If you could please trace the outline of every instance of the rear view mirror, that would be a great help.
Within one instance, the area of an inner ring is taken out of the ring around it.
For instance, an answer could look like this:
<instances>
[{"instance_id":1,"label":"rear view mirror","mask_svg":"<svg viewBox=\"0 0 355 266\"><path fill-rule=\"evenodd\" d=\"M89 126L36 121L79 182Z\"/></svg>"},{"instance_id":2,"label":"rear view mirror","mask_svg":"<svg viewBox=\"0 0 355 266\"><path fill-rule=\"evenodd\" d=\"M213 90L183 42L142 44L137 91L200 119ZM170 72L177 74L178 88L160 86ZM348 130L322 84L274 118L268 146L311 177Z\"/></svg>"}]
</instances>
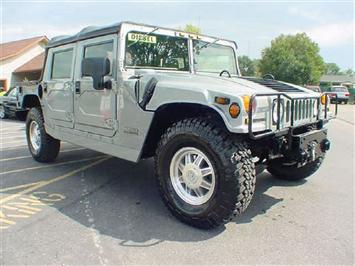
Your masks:
<instances>
[{"instance_id":1,"label":"rear view mirror","mask_svg":"<svg viewBox=\"0 0 355 266\"><path fill-rule=\"evenodd\" d=\"M93 81L93 87L97 90L103 89L104 85L104 77L110 73L110 62L108 58L96 57L94 58L84 58L82 61L82 72L83 76L88 76L92 77Z\"/></svg>"}]
</instances>

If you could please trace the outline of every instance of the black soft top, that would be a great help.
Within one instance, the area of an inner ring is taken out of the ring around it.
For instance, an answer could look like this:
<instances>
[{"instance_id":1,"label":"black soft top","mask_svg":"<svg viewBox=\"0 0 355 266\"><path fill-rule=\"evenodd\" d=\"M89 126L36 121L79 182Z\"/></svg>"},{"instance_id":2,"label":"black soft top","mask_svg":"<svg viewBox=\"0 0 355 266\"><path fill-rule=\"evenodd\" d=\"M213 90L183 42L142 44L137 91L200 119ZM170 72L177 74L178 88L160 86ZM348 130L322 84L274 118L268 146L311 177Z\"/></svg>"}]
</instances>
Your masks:
<instances>
[{"instance_id":1,"label":"black soft top","mask_svg":"<svg viewBox=\"0 0 355 266\"><path fill-rule=\"evenodd\" d=\"M48 48L54 47L70 43L77 42L77 41L91 38L109 34L116 33L120 31L120 26L124 23L122 22L118 23L117 23L107 26L98 27L96 26L89 26L81 30L81 31L74 35L70 35L58 36L53 38L48 42L47 47Z\"/></svg>"},{"instance_id":2,"label":"black soft top","mask_svg":"<svg viewBox=\"0 0 355 266\"><path fill-rule=\"evenodd\" d=\"M81 40L88 39L96 37L120 32L122 24L127 24L143 26L162 29L181 32L185 32L184 31L179 30L170 28L153 26L153 25L125 21L105 26L89 26L83 29L75 35L70 35L58 36L51 39L47 44L47 48L50 48L62 45L76 42ZM212 38L220 40L229 41L237 44L233 41L227 40L228 39L219 38L202 34L198 34L199 36L203 36ZM191 34L186 32L184 33Z\"/></svg>"}]
</instances>

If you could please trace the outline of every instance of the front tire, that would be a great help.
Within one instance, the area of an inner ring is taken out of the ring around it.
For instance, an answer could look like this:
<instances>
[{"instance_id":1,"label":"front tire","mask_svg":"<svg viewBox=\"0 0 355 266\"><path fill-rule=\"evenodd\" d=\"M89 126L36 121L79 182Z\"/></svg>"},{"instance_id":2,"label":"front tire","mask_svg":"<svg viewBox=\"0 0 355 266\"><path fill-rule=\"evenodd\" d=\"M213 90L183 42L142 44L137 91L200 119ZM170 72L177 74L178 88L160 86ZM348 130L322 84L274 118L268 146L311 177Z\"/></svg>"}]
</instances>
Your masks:
<instances>
[{"instance_id":1,"label":"front tire","mask_svg":"<svg viewBox=\"0 0 355 266\"><path fill-rule=\"evenodd\" d=\"M273 176L279 179L287 180L292 181L296 181L300 180L305 179L314 174L320 167L323 161L324 157L324 155L311 162L301 167L297 167L297 163L293 164L288 164L283 161L283 159L276 159L269 162L267 169Z\"/></svg>"},{"instance_id":2,"label":"front tire","mask_svg":"<svg viewBox=\"0 0 355 266\"><path fill-rule=\"evenodd\" d=\"M39 162L51 162L55 160L59 152L60 148L60 141L52 137L46 133L44 125L44 120L42 112L39 108L32 108L29 112L27 116L26 125L26 135L28 147L31 154L34 159Z\"/></svg>"},{"instance_id":3,"label":"front tire","mask_svg":"<svg viewBox=\"0 0 355 266\"><path fill-rule=\"evenodd\" d=\"M205 121L201 118L190 118L173 124L162 137L157 149L155 160L155 166L160 194L165 204L175 217L187 224L200 228L207 229L214 228L228 221L236 215L243 212L248 206L254 193L256 180L254 163L251 158L251 153L246 144L226 133L221 129Z\"/></svg>"}]
</instances>

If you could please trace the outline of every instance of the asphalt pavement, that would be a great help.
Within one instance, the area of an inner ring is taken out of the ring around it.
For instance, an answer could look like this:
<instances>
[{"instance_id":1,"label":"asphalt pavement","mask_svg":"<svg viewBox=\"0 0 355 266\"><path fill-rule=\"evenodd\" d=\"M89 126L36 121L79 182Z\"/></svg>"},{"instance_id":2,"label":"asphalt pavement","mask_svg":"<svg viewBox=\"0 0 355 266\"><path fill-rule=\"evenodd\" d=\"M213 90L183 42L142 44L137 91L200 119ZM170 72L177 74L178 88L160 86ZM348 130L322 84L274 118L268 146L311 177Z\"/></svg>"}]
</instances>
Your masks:
<instances>
[{"instance_id":1,"label":"asphalt pavement","mask_svg":"<svg viewBox=\"0 0 355 266\"><path fill-rule=\"evenodd\" d=\"M2 120L0 127L0 265L78 264L83 265L158 264L162 265L177 264L213 265L260 264L354 264L354 104L339 107L339 119L332 121L329 126L329 137L331 141L331 148L320 170L306 181L292 182L277 180L266 171L257 178L257 190L249 209L235 221L215 230L205 231L188 226L177 221L163 205L156 188L152 159L135 164L67 143L62 143L60 155L54 163L48 164L37 163L31 158L26 145L23 122L12 120Z\"/></svg>"}]
</instances>

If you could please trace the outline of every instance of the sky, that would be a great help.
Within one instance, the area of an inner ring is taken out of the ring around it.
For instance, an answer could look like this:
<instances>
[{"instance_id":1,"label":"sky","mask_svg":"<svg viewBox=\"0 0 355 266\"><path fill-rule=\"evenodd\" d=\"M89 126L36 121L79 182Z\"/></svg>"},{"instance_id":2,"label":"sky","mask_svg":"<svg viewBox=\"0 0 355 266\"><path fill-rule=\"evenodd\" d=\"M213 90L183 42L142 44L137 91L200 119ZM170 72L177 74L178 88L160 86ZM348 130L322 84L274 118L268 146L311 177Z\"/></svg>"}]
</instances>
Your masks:
<instances>
[{"instance_id":1,"label":"sky","mask_svg":"<svg viewBox=\"0 0 355 266\"><path fill-rule=\"evenodd\" d=\"M230 39L237 42L240 55L247 55L254 59L260 58L262 50L270 45L272 39L282 34L294 34L298 32L305 32L320 46L320 53L326 62L333 62L339 65L342 69L355 68L354 59L355 50L354 37L355 10L353 0L321 0L295 0L291 1L275 0L231 0L213 1L185 0L157 1L135 0L131 1L113 0L96 1L92 0L67 1L49 0L21 1L11 0L1 0L1 23L0 42L6 42L35 36L44 35L50 38L59 35L73 34L90 25L106 25L122 21L130 21L175 28L190 23L199 26L204 34Z\"/></svg>"}]
</instances>

